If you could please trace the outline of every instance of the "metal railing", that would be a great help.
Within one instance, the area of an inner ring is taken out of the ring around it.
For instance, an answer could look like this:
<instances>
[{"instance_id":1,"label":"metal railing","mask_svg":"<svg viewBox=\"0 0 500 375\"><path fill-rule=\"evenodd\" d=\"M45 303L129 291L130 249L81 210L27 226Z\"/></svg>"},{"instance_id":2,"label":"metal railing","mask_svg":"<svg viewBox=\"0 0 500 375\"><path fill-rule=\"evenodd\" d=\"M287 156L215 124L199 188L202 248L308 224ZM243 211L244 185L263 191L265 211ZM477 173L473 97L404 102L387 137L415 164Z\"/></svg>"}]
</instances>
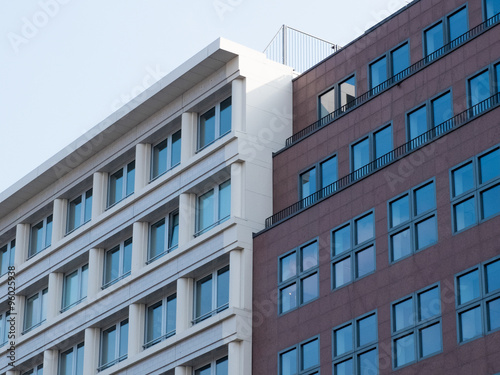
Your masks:
<instances>
[{"instance_id":1,"label":"metal railing","mask_svg":"<svg viewBox=\"0 0 500 375\"><path fill-rule=\"evenodd\" d=\"M290 146L301 140L321 128L331 123L344 114L366 102L375 96L385 91L397 83L421 70L434 61L450 52L459 46L474 38L500 21L500 12L494 16L463 34L449 43L437 50L400 72L368 91L362 94L343 106L332 112L305 128L294 134L286 140L285 148Z\"/></svg>"},{"instance_id":2,"label":"metal railing","mask_svg":"<svg viewBox=\"0 0 500 375\"><path fill-rule=\"evenodd\" d=\"M500 99L500 92L462 112L393 150L345 176L331 184L267 218L265 222L265 227L268 228L296 214L302 210L323 199L331 196L363 178L398 160L448 132L466 123L474 118L499 105Z\"/></svg>"}]
</instances>

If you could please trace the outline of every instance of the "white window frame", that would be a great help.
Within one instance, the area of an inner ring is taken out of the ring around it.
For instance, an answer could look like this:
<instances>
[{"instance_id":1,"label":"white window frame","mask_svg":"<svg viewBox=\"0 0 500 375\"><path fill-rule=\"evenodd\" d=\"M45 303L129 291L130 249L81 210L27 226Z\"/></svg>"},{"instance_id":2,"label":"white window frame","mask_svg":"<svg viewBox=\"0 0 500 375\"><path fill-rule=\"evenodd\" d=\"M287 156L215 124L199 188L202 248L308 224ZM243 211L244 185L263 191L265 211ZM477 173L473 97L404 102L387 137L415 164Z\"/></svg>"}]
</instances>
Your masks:
<instances>
[{"instance_id":1,"label":"white window frame","mask_svg":"<svg viewBox=\"0 0 500 375\"><path fill-rule=\"evenodd\" d=\"M101 330L100 340L99 361L99 366L97 369L98 372L102 371L128 358L128 341L127 344L127 352L121 356L120 355L121 330L121 327L126 324L128 325L127 332L129 328L129 320L128 318L121 321L106 328ZM116 333L115 338L115 348L114 359L106 363L102 363L103 357L103 352L104 348L103 345L104 333L114 328Z\"/></svg>"},{"instance_id":2,"label":"white window frame","mask_svg":"<svg viewBox=\"0 0 500 375\"><path fill-rule=\"evenodd\" d=\"M4 246L0 247L0 276L2 276L8 273L9 271L9 267L10 267L14 266L15 254L16 240L15 238L13 239L8 241ZM4 254L8 254L4 257L8 260L6 265L2 262ZM1 271L4 270L4 272Z\"/></svg>"},{"instance_id":3,"label":"white window frame","mask_svg":"<svg viewBox=\"0 0 500 375\"><path fill-rule=\"evenodd\" d=\"M44 304L46 308L48 296L48 288L45 288L26 298L26 303L24 311L24 317L23 330L22 334L25 334L30 331L38 327L43 324L46 320L46 316L47 312L46 309L44 312ZM39 315L36 322L30 327L26 327L26 317L28 313L28 300L37 297L37 302L39 311Z\"/></svg>"},{"instance_id":4,"label":"white window frame","mask_svg":"<svg viewBox=\"0 0 500 375\"><path fill-rule=\"evenodd\" d=\"M220 224L229 219L231 215L231 201L229 203L230 207L230 211L229 215L221 218L220 215L220 196L221 186L229 182L230 196L230 200L231 198L231 179L228 179L212 188L205 191L197 196L196 207L196 231L194 235L196 237L201 235ZM209 192L213 190L214 198L214 209L212 213L213 217L213 223L204 228L200 228L201 212L200 198Z\"/></svg>"},{"instance_id":5,"label":"white window frame","mask_svg":"<svg viewBox=\"0 0 500 375\"><path fill-rule=\"evenodd\" d=\"M133 247L133 238L131 237L110 249L105 252L104 260L103 275L103 284L101 288L105 289L110 286L122 279L130 275L131 273L131 269L124 273L125 251L125 247L129 245ZM119 256L118 275L116 278L106 281L106 276L107 264L108 260L107 254L115 251L119 251Z\"/></svg>"},{"instance_id":6,"label":"white window frame","mask_svg":"<svg viewBox=\"0 0 500 375\"><path fill-rule=\"evenodd\" d=\"M83 348L82 354L84 355L84 342L82 342L78 344L71 347L71 348L61 352L59 356L58 373L58 375L82 375L84 374L79 374L77 373L78 355L78 349ZM71 353L69 352L73 352L72 365L71 374L64 374L62 373L61 362L62 356ZM85 360L85 358L82 359Z\"/></svg>"},{"instance_id":7,"label":"white window frame","mask_svg":"<svg viewBox=\"0 0 500 375\"><path fill-rule=\"evenodd\" d=\"M168 303L174 299L176 300L176 307L177 305L177 296L176 292L164 297L160 300L147 306L145 316L145 322L144 343L143 348L146 349L162 341L175 335L176 333L176 328L172 330L167 332L168 314ZM149 309L153 308L161 306L161 332L160 336L151 340L147 341L148 330L150 323L148 317L148 313ZM175 326L177 326L177 322L175 322ZM177 320L177 313L176 318Z\"/></svg>"},{"instance_id":8,"label":"white window frame","mask_svg":"<svg viewBox=\"0 0 500 375\"><path fill-rule=\"evenodd\" d=\"M107 199L107 210L120 202L124 200L135 192L135 159L127 164L110 174L108 178ZM122 171L122 177L123 181L122 188L122 194L120 199L115 198L115 202L111 202L111 183L113 176ZM128 187L129 189L128 182L128 173L133 170L134 172L134 178L132 182L132 190L128 195L127 193Z\"/></svg>"},{"instance_id":9,"label":"white window frame","mask_svg":"<svg viewBox=\"0 0 500 375\"><path fill-rule=\"evenodd\" d=\"M197 135L197 153L208 147L227 134L231 133L233 126L231 119L231 125L229 130L224 133L221 133L221 105L229 99L230 103L229 107L231 108L231 114L232 112L232 96L229 96L224 99L220 101L214 106L208 109L202 113L198 116ZM214 140L203 145L201 143L201 118L211 110L215 110L215 116L214 123L215 128L214 133Z\"/></svg>"},{"instance_id":10,"label":"white window frame","mask_svg":"<svg viewBox=\"0 0 500 375\"><path fill-rule=\"evenodd\" d=\"M181 164L181 159L179 154L179 161L173 165L173 139L178 133L179 139L178 141L182 143L182 135L181 130L177 130L164 139L160 142L156 143L151 149L151 157L150 178L150 182L155 180L169 171ZM167 153L166 168L164 171L159 171L157 175L154 174L155 164L155 150L161 145L165 143L166 142ZM181 146L181 154L182 152L182 144Z\"/></svg>"},{"instance_id":11,"label":"white window frame","mask_svg":"<svg viewBox=\"0 0 500 375\"><path fill-rule=\"evenodd\" d=\"M218 277L219 273L229 272L228 276L230 277L230 273L229 265L220 268L195 280L194 285L194 300L193 319L192 323L196 324L213 316L229 308L229 297L228 302L220 306L217 306L217 302L218 296L217 292L218 286ZM210 277L212 281L212 289L211 293L212 299L211 311L199 316L196 316L197 307L198 291L198 283ZM227 286L229 296L230 292L230 279Z\"/></svg>"},{"instance_id":12,"label":"white window frame","mask_svg":"<svg viewBox=\"0 0 500 375\"><path fill-rule=\"evenodd\" d=\"M177 244L171 244L172 238L172 229L173 231L175 221L174 217L177 216L178 218L178 226L180 226L180 220L179 211L180 210L176 209L172 211L165 217L156 221L149 226L149 234L148 257L147 264L151 263L174 250L178 248L178 236L177 239ZM164 237L165 241L163 245L164 251L153 256L152 255L152 232L154 227L162 221L164 222L164 227L165 232Z\"/></svg>"},{"instance_id":13,"label":"white window frame","mask_svg":"<svg viewBox=\"0 0 500 375\"><path fill-rule=\"evenodd\" d=\"M29 259L51 246L52 240L52 227L51 225L50 235L48 232L48 226L49 222L52 226L53 220L53 214L50 214L42 220L31 226L30 233L30 239L28 255L28 259ZM34 228L40 225L41 223L42 227L38 229L42 231L42 241L41 239L42 247L37 251L33 253L33 232Z\"/></svg>"},{"instance_id":14,"label":"white window frame","mask_svg":"<svg viewBox=\"0 0 500 375\"><path fill-rule=\"evenodd\" d=\"M86 205L86 201L89 197L93 200L93 190L91 187L81 194L75 197L68 202L67 216L66 229L66 234L69 234L76 230L91 220L92 214L92 201L91 206L90 218L85 221L86 211L85 209ZM82 206L80 216L80 225L74 227L70 229L70 219L71 205L76 199L81 199L81 204Z\"/></svg>"},{"instance_id":15,"label":"white window frame","mask_svg":"<svg viewBox=\"0 0 500 375\"><path fill-rule=\"evenodd\" d=\"M88 289L88 285L83 285L82 280L82 274L85 267L87 272L87 279L88 277L88 264L85 264L70 272L64 274L63 285L63 293L62 304L60 312L62 313L68 310L77 305L87 298ZM65 300L67 285L67 277L77 271L78 287L78 293L77 300L71 304L67 305ZM85 287L85 295L82 295L82 287Z\"/></svg>"}]
</instances>

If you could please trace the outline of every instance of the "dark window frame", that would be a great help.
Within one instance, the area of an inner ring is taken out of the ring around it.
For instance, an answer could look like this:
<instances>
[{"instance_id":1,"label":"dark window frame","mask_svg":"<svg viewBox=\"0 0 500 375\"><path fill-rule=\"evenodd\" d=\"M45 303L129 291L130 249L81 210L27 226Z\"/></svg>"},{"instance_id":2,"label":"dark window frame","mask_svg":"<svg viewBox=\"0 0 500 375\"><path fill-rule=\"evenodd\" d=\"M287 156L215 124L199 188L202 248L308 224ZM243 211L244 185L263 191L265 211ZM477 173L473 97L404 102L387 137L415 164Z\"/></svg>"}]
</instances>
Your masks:
<instances>
[{"instance_id":1,"label":"dark window frame","mask_svg":"<svg viewBox=\"0 0 500 375\"><path fill-rule=\"evenodd\" d=\"M99 360L99 366L96 370L99 372L111 367L116 364L128 358L128 341L127 344L127 353L121 356L119 354L121 335L121 326L125 324L129 325L129 319L127 318L120 321L104 329L101 329L100 337ZM114 328L116 333L115 344L115 352L116 358L106 363L102 363L103 353L103 340L105 332L109 331Z\"/></svg>"},{"instance_id":2,"label":"dark window frame","mask_svg":"<svg viewBox=\"0 0 500 375\"><path fill-rule=\"evenodd\" d=\"M172 165L173 139L175 135L179 134L181 144L182 142L182 129L178 129L170 134L164 139L156 144L152 145L151 149L150 168L149 183L154 181L180 165L181 161L179 156L179 162ZM166 169L160 172L156 175L154 174L155 164L155 149L161 145L165 143L167 143L166 148L167 148ZM181 145L181 155L182 153L182 144Z\"/></svg>"},{"instance_id":3,"label":"dark window frame","mask_svg":"<svg viewBox=\"0 0 500 375\"><path fill-rule=\"evenodd\" d=\"M343 78L318 94L317 99L317 113L318 119L321 119L321 97L326 94L333 90L334 90L334 108L332 113L338 110L342 107L341 103L340 86L352 78L354 78L354 82L355 92L354 98L358 97L357 96L357 75L356 70ZM327 116L328 114L324 116L323 117ZM355 100L351 101L352 102Z\"/></svg>"},{"instance_id":4,"label":"dark window frame","mask_svg":"<svg viewBox=\"0 0 500 375\"><path fill-rule=\"evenodd\" d=\"M302 341L295 345L289 347L278 352L278 374L281 375L283 374L283 370L281 364L281 356L295 349L297 354L296 353L297 360L296 365L297 371L297 375L315 375L320 373L320 360L321 356L320 335L317 335ZM305 345L310 343L317 340L318 346L318 352L317 365L303 370L301 370L303 362L302 350L300 349Z\"/></svg>"},{"instance_id":5,"label":"dark window frame","mask_svg":"<svg viewBox=\"0 0 500 375\"><path fill-rule=\"evenodd\" d=\"M108 179L107 192L106 205L106 209L110 209L130 196L134 194L135 190L135 171L136 167L135 164L135 160L132 160L120 168L109 174ZM122 188L122 198L118 199L111 203L111 178L120 172L122 172L123 183ZM129 194L127 194L128 186L128 174L130 170L134 170L134 179L133 183L132 190ZM133 167L130 165L133 164Z\"/></svg>"},{"instance_id":6,"label":"dark window frame","mask_svg":"<svg viewBox=\"0 0 500 375\"><path fill-rule=\"evenodd\" d=\"M410 39L406 39L376 58L370 61L367 66L368 88L370 90L372 90L384 82L401 73L401 72L393 74L393 66L392 53L406 45L408 46L408 60L409 64L408 67L411 66L411 56ZM371 66L383 59L387 60L386 61L386 80L381 82L375 86L372 85L372 81ZM380 92L384 90L386 88L382 88Z\"/></svg>"},{"instance_id":7,"label":"dark window frame","mask_svg":"<svg viewBox=\"0 0 500 375\"><path fill-rule=\"evenodd\" d=\"M147 305L145 309L145 313L144 340L143 348L146 349L159 343L175 335L177 326L177 310L176 315L175 329L167 331L168 315L168 303L174 299L176 300L176 308L177 306L177 291L169 293L159 300ZM160 336L151 340L147 341L148 337L148 331L150 323L148 317L148 313L149 309L153 308L161 306L161 312L162 320L161 318Z\"/></svg>"},{"instance_id":8,"label":"dark window frame","mask_svg":"<svg viewBox=\"0 0 500 375\"><path fill-rule=\"evenodd\" d=\"M149 225L148 232L148 246L147 259L146 264L149 264L153 262L178 248L178 237L177 239L177 243L170 246L172 241L172 231L174 227L175 220L174 217L177 216L179 221L178 226L180 226L180 215L179 210L180 209L176 208L163 218L156 220ZM152 235L153 227L160 223L162 220L164 223L164 227L165 233L164 237L165 243L163 244L164 248L164 251L156 255L152 256Z\"/></svg>"},{"instance_id":9,"label":"dark window frame","mask_svg":"<svg viewBox=\"0 0 500 375\"><path fill-rule=\"evenodd\" d=\"M352 173L358 169L354 169L354 154L353 150L356 145L368 139L369 155L369 161L365 166L377 159L376 154L376 134L379 133L387 128L391 128L391 141L392 139L391 152L394 148L394 140L393 125L393 121L390 121L375 129L369 133L359 138L353 142L349 144L349 156L350 172ZM363 167L357 168L359 169L364 168Z\"/></svg>"},{"instance_id":10,"label":"dark window frame","mask_svg":"<svg viewBox=\"0 0 500 375\"><path fill-rule=\"evenodd\" d=\"M222 267L217 267L217 269L196 279L193 284L194 289L193 298L194 296L193 311L193 317L192 324L195 325L214 316L223 311L229 308L231 289L231 281L230 268L229 264ZM212 299L211 304L211 309L210 311L199 316L198 317L196 311L198 307L197 302L197 289L198 283L209 278L212 280L212 288L211 295ZM226 272L230 273L228 275L229 279L227 287L228 293L228 302L224 303L223 305L219 306L217 300L219 296L218 293L218 283L219 281L218 276Z\"/></svg>"},{"instance_id":11,"label":"dark window frame","mask_svg":"<svg viewBox=\"0 0 500 375\"><path fill-rule=\"evenodd\" d=\"M232 99L232 95L229 95L223 99L219 101L208 109L202 112L198 115L197 126L197 132L196 153L200 152L228 134L232 132L234 128L232 122L232 117L231 120L231 125L229 130L221 134L221 105L225 102L229 100L230 102L229 106L231 109L231 116L232 114L232 107L233 103ZM214 139L206 144L202 145L201 140L201 118L211 110L215 110L214 119Z\"/></svg>"},{"instance_id":12,"label":"dark window frame","mask_svg":"<svg viewBox=\"0 0 500 375\"><path fill-rule=\"evenodd\" d=\"M66 235L68 235L92 220L92 216L93 194L93 187L87 189L82 193L72 199L68 201L67 215L66 220ZM80 205L82 205L80 217L81 221L79 225L75 227L70 229L70 217L71 205L76 199L81 199ZM86 200L90 197L91 199L90 218L87 220L85 220L86 213Z\"/></svg>"},{"instance_id":13,"label":"dark window frame","mask_svg":"<svg viewBox=\"0 0 500 375\"><path fill-rule=\"evenodd\" d=\"M488 71L489 78L488 86L489 88L489 97L490 97L500 92L500 88L497 84L497 82L500 82L500 77L497 77L497 73L496 70L497 66L500 66L500 60L497 60L478 70L472 74L467 76L465 80L466 90L466 96L467 108L472 108L472 97L471 92L470 81L475 78Z\"/></svg>"},{"instance_id":14,"label":"dark window frame","mask_svg":"<svg viewBox=\"0 0 500 375\"><path fill-rule=\"evenodd\" d=\"M125 258L124 255L125 251L125 247L129 244L133 247L133 237L130 237L125 240L120 242L118 245L114 246L110 249L105 251L104 256L103 279L101 289L105 289L108 287L125 278L131 274L131 270L124 272L124 262ZM106 281L107 255L109 253L116 251L116 249L119 253L119 260L118 275L116 278Z\"/></svg>"},{"instance_id":15,"label":"dark window frame","mask_svg":"<svg viewBox=\"0 0 500 375\"><path fill-rule=\"evenodd\" d=\"M326 162L331 160L335 158L336 162L337 176L334 181L338 180L338 152L334 152L334 153L307 167L301 170L298 175L298 192L299 200L306 198L306 196L303 196L301 179L302 175L314 169L316 170L316 188L315 192L311 193L312 194L321 190L326 186L322 186L322 170L321 166Z\"/></svg>"}]
</instances>

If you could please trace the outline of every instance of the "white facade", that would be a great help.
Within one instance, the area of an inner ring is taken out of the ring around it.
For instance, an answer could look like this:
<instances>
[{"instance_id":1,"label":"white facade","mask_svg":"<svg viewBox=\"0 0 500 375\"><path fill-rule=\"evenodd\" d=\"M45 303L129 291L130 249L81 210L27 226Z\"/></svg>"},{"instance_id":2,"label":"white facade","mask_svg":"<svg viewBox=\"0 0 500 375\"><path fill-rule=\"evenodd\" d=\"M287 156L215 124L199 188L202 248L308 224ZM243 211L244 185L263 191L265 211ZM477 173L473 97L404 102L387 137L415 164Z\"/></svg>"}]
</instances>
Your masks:
<instances>
[{"instance_id":1,"label":"white facade","mask_svg":"<svg viewBox=\"0 0 500 375\"><path fill-rule=\"evenodd\" d=\"M264 55L220 38L0 195L0 242L2 275L0 279L0 324L8 330L8 273L3 274L10 262L15 266L15 306L10 316L15 316L15 368L9 365L10 339L0 349L0 374L21 375L31 370L49 375L78 374L128 374L215 374L215 368L227 366L227 373L249 375L251 371L252 233L264 229L264 219L272 214L272 152L284 147L284 139L291 135L292 69L267 60ZM197 371L209 365L211 370Z\"/></svg>"}]
</instances>

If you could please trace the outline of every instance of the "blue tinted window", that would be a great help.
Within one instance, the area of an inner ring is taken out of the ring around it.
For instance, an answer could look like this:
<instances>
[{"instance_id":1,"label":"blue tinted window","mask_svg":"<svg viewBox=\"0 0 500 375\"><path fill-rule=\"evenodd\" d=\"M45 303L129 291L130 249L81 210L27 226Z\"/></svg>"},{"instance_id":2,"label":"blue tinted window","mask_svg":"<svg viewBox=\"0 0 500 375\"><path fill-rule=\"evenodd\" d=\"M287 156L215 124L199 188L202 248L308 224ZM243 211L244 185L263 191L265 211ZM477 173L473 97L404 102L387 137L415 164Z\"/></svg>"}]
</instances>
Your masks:
<instances>
[{"instance_id":1,"label":"blue tinted window","mask_svg":"<svg viewBox=\"0 0 500 375\"><path fill-rule=\"evenodd\" d=\"M425 44L426 56L431 54L442 47L443 47L444 43L443 28L442 22L441 22L429 29L424 32L425 38Z\"/></svg>"},{"instance_id":2,"label":"blue tinted window","mask_svg":"<svg viewBox=\"0 0 500 375\"><path fill-rule=\"evenodd\" d=\"M369 145L369 140L367 137L366 139L356 144L352 148L353 156L353 165L352 169L353 171L357 170L370 162Z\"/></svg>"},{"instance_id":3,"label":"blue tinted window","mask_svg":"<svg viewBox=\"0 0 500 375\"><path fill-rule=\"evenodd\" d=\"M486 10L486 18L488 19L494 16L499 13L500 13L500 0L485 0Z\"/></svg>"},{"instance_id":4,"label":"blue tinted window","mask_svg":"<svg viewBox=\"0 0 500 375\"><path fill-rule=\"evenodd\" d=\"M392 66L392 75L395 75L399 73L409 67L410 63L409 58L409 49L408 42L400 47L391 52Z\"/></svg>"},{"instance_id":5,"label":"blue tinted window","mask_svg":"<svg viewBox=\"0 0 500 375\"><path fill-rule=\"evenodd\" d=\"M387 62L385 57L371 64L370 65L370 81L371 85L370 88L373 88L379 85L387 80Z\"/></svg>"},{"instance_id":6,"label":"blue tinted window","mask_svg":"<svg viewBox=\"0 0 500 375\"><path fill-rule=\"evenodd\" d=\"M426 132L427 130L427 116L426 107L423 107L413 112L408 115L409 131L410 139L413 139Z\"/></svg>"},{"instance_id":7,"label":"blue tinted window","mask_svg":"<svg viewBox=\"0 0 500 375\"><path fill-rule=\"evenodd\" d=\"M393 147L392 136L392 127L388 126L374 134L375 140L375 157L376 159L392 151Z\"/></svg>"},{"instance_id":8,"label":"blue tinted window","mask_svg":"<svg viewBox=\"0 0 500 375\"><path fill-rule=\"evenodd\" d=\"M452 41L459 37L468 31L467 22L467 10L468 9L464 8L459 11L448 17L449 31L449 37L450 41Z\"/></svg>"},{"instance_id":9,"label":"blue tinted window","mask_svg":"<svg viewBox=\"0 0 500 375\"><path fill-rule=\"evenodd\" d=\"M451 100L451 93L449 92L435 99L431 102L432 107L433 127L441 124L449 119L453 116L453 112Z\"/></svg>"}]
</instances>

